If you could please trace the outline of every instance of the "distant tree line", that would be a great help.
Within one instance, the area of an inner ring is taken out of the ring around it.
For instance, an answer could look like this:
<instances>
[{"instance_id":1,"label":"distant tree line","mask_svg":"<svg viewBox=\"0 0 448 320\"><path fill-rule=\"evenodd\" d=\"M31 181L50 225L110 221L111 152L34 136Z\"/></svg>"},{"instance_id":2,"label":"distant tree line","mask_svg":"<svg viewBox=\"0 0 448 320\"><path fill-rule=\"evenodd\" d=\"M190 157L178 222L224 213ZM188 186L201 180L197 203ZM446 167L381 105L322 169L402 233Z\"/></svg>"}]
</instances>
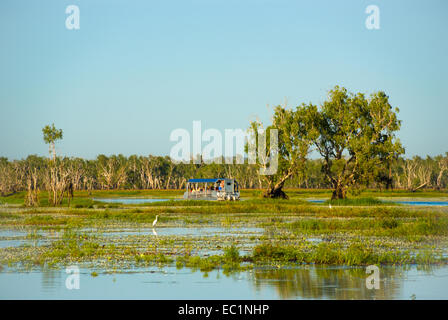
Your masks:
<instances>
[{"instance_id":1,"label":"distant tree line","mask_svg":"<svg viewBox=\"0 0 448 320\"><path fill-rule=\"evenodd\" d=\"M283 187L316 188L329 188L333 190L332 199L345 199L348 190L359 190L365 187L385 189L403 189L414 191L425 188L444 189L448 188L448 154L423 158L417 156L410 159L403 158L404 148L394 134L400 129L401 123L396 114L400 111L389 104L389 97L383 92L379 91L367 97L362 93L352 93L336 85L322 105L302 104L293 109L282 106L275 107L271 123L264 127L260 121L250 122L250 128L255 135L254 143L259 147L265 144L267 148L254 163L237 164L237 160L198 164L173 162L170 157L148 156L99 155L94 161L77 158L63 158L56 155L55 142L63 138L63 132L52 124L42 128L44 142L49 145L49 158L32 155L22 160L8 161L7 157L0 158L0 194L7 195L22 190L28 191L24 202L30 206L38 206L40 189L48 191L50 204L59 205L65 197L70 201L75 190L148 189L184 189L189 178L237 178L241 188L265 189L264 196L274 198L287 198ZM274 163L265 159L277 159L272 174L262 174ZM320 155L320 159L311 159L310 154L313 150ZM254 145L246 145L246 151Z\"/></svg>"},{"instance_id":2,"label":"distant tree line","mask_svg":"<svg viewBox=\"0 0 448 320\"><path fill-rule=\"evenodd\" d=\"M2 196L25 190L51 190L55 189L64 190L71 184L74 190L148 189L185 189L187 179L194 178L227 177L237 179L241 187L249 189L253 188L264 189L267 185L263 178L258 173L257 165L241 164L194 164L174 163L169 157L153 156L133 156L114 155L110 156L100 155L94 160L87 160L79 158L56 158L58 171L54 172L51 161L47 158L34 155L30 155L26 159L9 161L4 157L0 157L0 192ZM404 189L412 191L424 188L439 189L448 189L448 152L444 155L423 158L416 156L410 159L400 158L374 173L372 181L364 186L373 188L390 189ZM304 188L333 188L322 169L324 161L320 159L308 159L305 163L305 170L302 176L293 176L285 182L285 187ZM51 187L55 180L58 181L59 187Z\"/></svg>"}]
</instances>

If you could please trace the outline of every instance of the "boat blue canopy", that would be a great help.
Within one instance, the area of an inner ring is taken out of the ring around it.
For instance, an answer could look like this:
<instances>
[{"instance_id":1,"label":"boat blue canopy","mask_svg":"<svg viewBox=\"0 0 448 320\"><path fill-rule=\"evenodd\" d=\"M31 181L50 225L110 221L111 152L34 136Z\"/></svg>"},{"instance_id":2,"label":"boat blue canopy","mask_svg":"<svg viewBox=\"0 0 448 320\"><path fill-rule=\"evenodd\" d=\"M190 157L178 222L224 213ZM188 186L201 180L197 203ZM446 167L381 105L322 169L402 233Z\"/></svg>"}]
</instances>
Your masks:
<instances>
[{"instance_id":1,"label":"boat blue canopy","mask_svg":"<svg viewBox=\"0 0 448 320\"><path fill-rule=\"evenodd\" d=\"M225 180L222 178L215 178L211 179L192 179L188 180L188 183L209 183L207 182L213 183L219 180Z\"/></svg>"}]
</instances>

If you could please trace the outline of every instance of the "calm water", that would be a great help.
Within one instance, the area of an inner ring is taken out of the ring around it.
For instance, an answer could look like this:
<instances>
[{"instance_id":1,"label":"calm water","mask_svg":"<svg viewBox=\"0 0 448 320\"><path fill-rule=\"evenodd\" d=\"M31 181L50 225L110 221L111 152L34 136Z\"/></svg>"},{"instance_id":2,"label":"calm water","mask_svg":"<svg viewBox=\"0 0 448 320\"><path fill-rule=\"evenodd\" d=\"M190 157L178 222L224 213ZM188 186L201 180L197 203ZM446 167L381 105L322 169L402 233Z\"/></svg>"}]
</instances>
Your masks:
<instances>
[{"instance_id":1,"label":"calm water","mask_svg":"<svg viewBox=\"0 0 448 320\"><path fill-rule=\"evenodd\" d=\"M103 233L103 236L120 237L136 235L161 236L190 236L203 237L228 236L232 236L236 237L241 236L256 235L260 236L264 233L264 228L246 227L223 228L219 227L197 227L193 228L181 227L166 227L154 229L149 228L122 230Z\"/></svg>"},{"instance_id":2,"label":"calm water","mask_svg":"<svg viewBox=\"0 0 448 320\"><path fill-rule=\"evenodd\" d=\"M141 198L93 198L93 200L102 202L111 203L135 204L136 204L162 202L161 201L177 200L175 199L161 199Z\"/></svg>"},{"instance_id":3,"label":"calm water","mask_svg":"<svg viewBox=\"0 0 448 320\"><path fill-rule=\"evenodd\" d=\"M92 270L80 269L80 290L68 290L65 285L67 275L64 270L45 270L22 273L10 272L6 269L0 272L0 299L412 299L448 299L448 267L438 268L424 271L412 266L409 270L395 267L384 267L380 269L380 289L367 289L365 283L366 276L364 268L325 267L304 267L294 269L262 269L225 276L221 271L213 271L206 275L186 269L177 270L173 267L140 269L133 272L112 274L94 270L99 274L96 278L91 276Z\"/></svg>"},{"instance_id":4,"label":"calm water","mask_svg":"<svg viewBox=\"0 0 448 320\"><path fill-rule=\"evenodd\" d=\"M404 204L409 205L413 205L430 206L448 206L448 201L396 201L396 203Z\"/></svg>"},{"instance_id":5,"label":"calm water","mask_svg":"<svg viewBox=\"0 0 448 320\"><path fill-rule=\"evenodd\" d=\"M43 245L48 244L53 240L57 238L58 234L57 232L46 232L40 231L35 233L33 238L27 238L28 232L18 230L4 229L0 229L0 248L14 247L25 246L23 245L30 246L39 246Z\"/></svg>"},{"instance_id":6,"label":"calm water","mask_svg":"<svg viewBox=\"0 0 448 320\"><path fill-rule=\"evenodd\" d=\"M448 201L384 201L385 203L389 202L392 204L394 203L415 206L448 206ZM312 199L307 201L315 203L323 203L328 200L316 199Z\"/></svg>"},{"instance_id":7,"label":"calm water","mask_svg":"<svg viewBox=\"0 0 448 320\"><path fill-rule=\"evenodd\" d=\"M173 267L136 269L128 272L110 273L95 269L80 269L80 290L68 290L65 285L68 274L63 270L41 269L28 272L20 272L9 270L7 266L0 267L0 299L412 299L448 299L448 266L419 270L416 266L405 269L400 267L381 267L380 272L380 289L367 290L365 282L367 275L364 268L301 266L296 268L260 269L238 273L227 276L221 271L213 271L206 274L185 269L178 270ZM103 233L103 236L112 238L143 235L151 237L158 236L241 236L252 234L259 235L263 233L262 228L224 228L206 227L202 228L166 227L155 230L149 229L122 229ZM58 234L47 234L42 231L38 233L44 237L37 239L24 239L28 233L18 230L0 230L0 247L15 247L23 245L43 245L45 240L50 241ZM112 202L137 203L165 201L170 199L115 198L117 199L96 199L101 201ZM402 201L398 203L413 205L448 205L448 202L414 201ZM90 276L93 271L98 273L97 277ZM324 200L311 200L316 203Z\"/></svg>"}]
</instances>

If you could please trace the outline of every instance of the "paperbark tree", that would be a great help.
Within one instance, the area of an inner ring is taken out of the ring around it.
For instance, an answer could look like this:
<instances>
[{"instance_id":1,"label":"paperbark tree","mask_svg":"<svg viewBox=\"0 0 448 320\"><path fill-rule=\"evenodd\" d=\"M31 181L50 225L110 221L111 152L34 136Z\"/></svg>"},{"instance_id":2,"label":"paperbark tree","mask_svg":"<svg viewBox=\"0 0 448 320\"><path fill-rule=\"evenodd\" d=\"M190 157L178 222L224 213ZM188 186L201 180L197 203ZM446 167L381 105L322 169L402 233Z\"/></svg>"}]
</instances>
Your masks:
<instances>
[{"instance_id":1,"label":"paperbark tree","mask_svg":"<svg viewBox=\"0 0 448 320\"><path fill-rule=\"evenodd\" d=\"M399 130L401 122L397 118L398 108L394 110L389 103L388 96L383 92L373 93L368 100L363 93L352 94L344 88L337 86L329 92L328 100L319 108L311 104L302 106L303 110L312 118L312 125L309 131L313 138L314 146L323 158L323 164L322 169L333 189L332 199L346 199L347 190L353 186L371 181L376 168L384 161L390 161L405 152L400 142L395 136L395 132Z\"/></svg>"},{"instance_id":2,"label":"paperbark tree","mask_svg":"<svg viewBox=\"0 0 448 320\"><path fill-rule=\"evenodd\" d=\"M35 168L30 169L27 176L27 193L25 197L25 205L28 206L39 206L40 202L39 197L38 174L37 167L33 167Z\"/></svg>"},{"instance_id":3,"label":"paperbark tree","mask_svg":"<svg viewBox=\"0 0 448 320\"><path fill-rule=\"evenodd\" d=\"M46 125L42 130L43 134L43 138L46 144L49 144L49 150L50 156L54 162L56 158L55 141L60 140L63 138L63 133L62 129L56 129L54 123L50 126L51 125Z\"/></svg>"},{"instance_id":4,"label":"paperbark tree","mask_svg":"<svg viewBox=\"0 0 448 320\"><path fill-rule=\"evenodd\" d=\"M303 176L306 159L310 149L311 141L307 131L309 121L308 116L301 107L296 110L287 109L281 106L275 107L271 125L266 129L260 140L260 133L259 129L263 129L261 123L257 121L251 122L251 128L255 138L253 142L255 143L258 151L258 157L257 164L258 168L267 170L272 164L273 157L277 157L278 161L277 166L277 170L268 174L261 175L262 179L267 183L267 188L264 194L265 198L282 198L287 199L288 197L283 190L286 181L294 176ZM276 145L272 145L271 135L277 133L278 136ZM260 146L265 140L266 153ZM248 145L245 150L248 151L250 146ZM271 162L266 160L271 158Z\"/></svg>"},{"instance_id":5,"label":"paperbark tree","mask_svg":"<svg viewBox=\"0 0 448 320\"><path fill-rule=\"evenodd\" d=\"M47 160L33 155L27 157L27 159L23 161L20 167L23 168L24 176L26 183L25 187L27 191L25 198L25 206L39 206L40 202L39 198L40 188L43 187L43 174L48 168Z\"/></svg>"},{"instance_id":6,"label":"paperbark tree","mask_svg":"<svg viewBox=\"0 0 448 320\"><path fill-rule=\"evenodd\" d=\"M448 151L445 156L446 157L440 156L437 162L438 167L438 171L436 183L436 187L439 191L442 187L442 179L444 175L445 172L448 172Z\"/></svg>"}]
</instances>

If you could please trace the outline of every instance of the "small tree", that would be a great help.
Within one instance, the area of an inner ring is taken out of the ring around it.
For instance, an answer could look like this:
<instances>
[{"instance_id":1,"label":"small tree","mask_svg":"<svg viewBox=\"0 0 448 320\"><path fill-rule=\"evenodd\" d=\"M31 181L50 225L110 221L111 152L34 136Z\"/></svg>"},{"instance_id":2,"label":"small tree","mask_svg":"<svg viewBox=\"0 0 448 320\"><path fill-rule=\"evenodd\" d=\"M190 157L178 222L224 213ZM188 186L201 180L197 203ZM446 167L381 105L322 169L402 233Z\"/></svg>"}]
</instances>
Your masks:
<instances>
[{"instance_id":1,"label":"small tree","mask_svg":"<svg viewBox=\"0 0 448 320\"><path fill-rule=\"evenodd\" d=\"M70 198L73 198L73 192L72 185L70 177L70 172L68 168L68 160L64 159L56 158L55 161L51 161L45 176L46 188L48 192L48 202L54 206L61 204L64 198L66 191L70 204Z\"/></svg>"},{"instance_id":2,"label":"small tree","mask_svg":"<svg viewBox=\"0 0 448 320\"><path fill-rule=\"evenodd\" d=\"M54 122L51 126L47 125L42 129L44 142L49 145L49 153L54 162L56 158L55 141L60 140L63 138L63 133L62 129L56 129Z\"/></svg>"},{"instance_id":3,"label":"small tree","mask_svg":"<svg viewBox=\"0 0 448 320\"><path fill-rule=\"evenodd\" d=\"M442 187L442 180L445 172L448 172L448 151L444 157L441 155L437 157L437 168L438 172L436 180L436 187L439 191Z\"/></svg>"},{"instance_id":4,"label":"small tree","mask_svg":"<svg viewBox=\"0 0 448 320\"><path fill-rule=\"evenodd\" d=\"M49 151L51 159L50 164L47 170L45 177L47 188L49 195L49 203L56 206L61 204L63 200L65 191L67 191L68 200L70 205L70 199L73 198L73 184L70 177L70 171L67 166L67 162L56 157L55 142L63 138L63 133L62 129L56 129L54 122L51 126L47 125L42 129L44 142L49 145Z\"/></svg>"},{"instance_id":5,"label":"small tree","mask_svg":"<svg viewBox=\"0 0 448 320\"><path fill-rule=\"evenodd\" d=\"M25 198L25 206L39 206L40 204L39 193L40 195L40 188L42 185L42 171L46 169L45 161L41 158L36 156L30 155L24 162L24 172L25 184L27 191Z\"/></svg>"},{"instance_id":6,"label":"small tree","mask_svg":"<svg viewBox=\"0 0 448 320\"><path fill-rule=\"evenodd\" d=\"M38 174L36 167L30 169L27 176L27 193L25 197L25 205L28 206L39 206L40 202L39 197Z\"/></svg>"}]
</instances>

